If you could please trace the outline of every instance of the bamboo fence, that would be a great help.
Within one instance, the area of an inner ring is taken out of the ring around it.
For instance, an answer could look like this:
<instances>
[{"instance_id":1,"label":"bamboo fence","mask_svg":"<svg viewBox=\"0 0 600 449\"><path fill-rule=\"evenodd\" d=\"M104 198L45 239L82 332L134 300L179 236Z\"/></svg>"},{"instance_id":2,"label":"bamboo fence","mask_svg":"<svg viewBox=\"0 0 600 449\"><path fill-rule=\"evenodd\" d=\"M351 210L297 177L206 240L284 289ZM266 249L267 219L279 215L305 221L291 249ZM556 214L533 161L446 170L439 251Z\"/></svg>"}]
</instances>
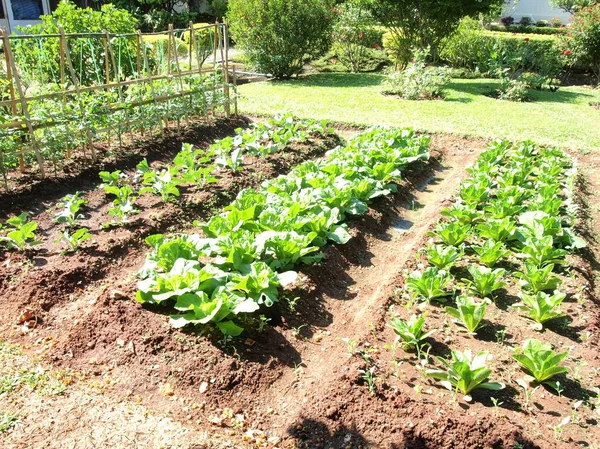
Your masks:
<instances>
[{"instance_id":1,"label":"bamboo fence","mask_svg":"<svg viewBox=\"0 0 600 449\"><path fill-rule=\"evenodd\" d=\"M6 173L16 165L23 172L28 164L35 161L41 177L47 176L46 169L69 157L76 146L83 148L92 160L96 159L94 143L111 141L115 136L121 146L124 133L133 137L134 132L147 135L159 128L161 132L175 121L178 128L181 121L196 116L220 114L230 115L232 104L237 113L235 86L230 85L227 28L225 24L202 25L190 23L187 29L174 29L171 25L166 32L114 34L108 32L68 34L60 27L58 34L34 35L9 35L5 29L0 31L6 78L0 89L0 169L6 183Z\"/></svg>"}]
</instances>

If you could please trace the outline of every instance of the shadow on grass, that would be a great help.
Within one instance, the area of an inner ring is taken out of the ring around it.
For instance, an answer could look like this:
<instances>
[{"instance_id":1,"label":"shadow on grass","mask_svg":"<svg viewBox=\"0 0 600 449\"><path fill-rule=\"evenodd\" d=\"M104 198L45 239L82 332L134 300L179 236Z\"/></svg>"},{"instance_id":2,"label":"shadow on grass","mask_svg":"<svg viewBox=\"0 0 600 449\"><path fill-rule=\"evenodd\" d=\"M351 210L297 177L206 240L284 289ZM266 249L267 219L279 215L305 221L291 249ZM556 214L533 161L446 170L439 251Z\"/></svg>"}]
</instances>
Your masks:
<instances>
[{"instance_id":1,"label":"shadow on grass","mask_svg":"<svg viewBox=\"0 0 600 449\"><path fill-rule=\"evenodd\" d=\"M371 73L320 73L300 77L292 80L278 81L269 81L275 85L282 84L288 87L326 87L347 88L366 87L379 86L383 84L385 79L384 75Z\"/></svg>"}]
</instances>

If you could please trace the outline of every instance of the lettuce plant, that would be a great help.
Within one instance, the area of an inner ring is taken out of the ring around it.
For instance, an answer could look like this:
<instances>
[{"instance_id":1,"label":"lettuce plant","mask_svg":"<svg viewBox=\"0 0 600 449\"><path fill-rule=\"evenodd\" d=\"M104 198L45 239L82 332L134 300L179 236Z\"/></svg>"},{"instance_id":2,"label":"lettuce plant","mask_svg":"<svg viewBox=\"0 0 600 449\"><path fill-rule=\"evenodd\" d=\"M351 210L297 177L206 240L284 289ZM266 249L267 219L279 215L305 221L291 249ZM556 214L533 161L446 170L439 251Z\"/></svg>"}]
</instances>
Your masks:
<instances>
[{"instance_id":1,"label":"lettuce plant","mask_svg":"<svg viewBox=\"0 0 600 449\"><path fill-rule=\"evenodd\" d=\"M489 352L481 352L474 356L472 355L471 351L467 350L463 352L457 351L452 351L452 357L450 361L438 356L438 361L446 368L442 370L436 369L430 369L425 371L425 375L432 378L440 380L441 384L450 391L457 391L463 394L466 401L470 402L472 399L469 393L475 389L500 390L504 388L504 384L496 382L486 382L492 373L492 371L486 367L486 363L489 358Z\"/></svg>"},{"instance_id":2,"label":"lettuce plant","mask_svg":"<svg viewBox=\"0 0 600 449\"><path fill-rule=\"evenodd\" d=\"M178 180L174 176L174 170L171 168L165 169L160 172L152 171L147 171L143 177L143 182L147 187L140 189L139 193L142 194L148 192L160 195L163 201L167 202L174 198L180 196L180 192L177 186Z\"/></svg>"},{"instance_id":3,"label":"lettuce plant","mask_svg":"<svg viewBox=\"0 0 600 449\"><path fill-rule=\"evenodd\" d=\"M420 358L420 352L424 341L436 331L434 330L427 332L424 331L425 317L422 315L412 315L408 321L393 317L389 326L396 333L397 338L401 340L405 350L416 349L418 358Z\"/></svg>"},{"instance_id":4,"label":"lettuce plant","mask_svg":"<svg viewBox=\"0 0 600 449\"><path fill-rule=\"evenodd\" d=\"M531 291L535 294L541 291L550 291L554 290L562 283L561 279L553 274L554 266L553 264L546 265L540 268L533 264L525 262L523 271L513 274L520 279L520 284L523 289Z\"/></svg>"},{"instance_id":5,"label":"lettuce plant","mask_svg":"<svg viewBox=\"0 0 600 449\"><path fill-rule=\"evenodd\" d=\"M441 210L441 215L447 217L450 221L457 222L462 225L471 225L476 222L480 220L482 216L480 211L473 207L465 205L457 204L450 208L445 208Z\"/></svg>"},{"instance_id":6,"label":"lettuce plant","mask_svg":"<svg viewBox=\"0 0 600 449\"><path fill-rule=\"evenodd\" d=\"M534 377L537 382L546 383L552 386L554 384L548 381L554 376L568 372L567 368L560 366L560 363L567 357L568 352L556 354L552 349L550 344L544 344L536 339L528 339L523 344L522 348L517 348L512 356L522 367Z\"/></svg>"},{"instance_id":7,"label":"lettuce plant","mask_svg":"<svg viewBox=\"0 0 600 449\"><path fill-rule=\"evenodd\" d=\"M77 251L82 243L92 238L88 228L81 228L71 233L68 228L63 231L63 233L61 236L62 240L66 243L68 247L65 253L68 253Z\"/></svg>"},{"instance_id":8,"label":"lettuce plant","mask_svg":"<svg viewBox=\"0 0 600 449\"><path fill-rule=\"evenodd\" d=\"M416 296L428 301L436 300L441 302L445 302L445 298L453 293L447 290L453 279L451 275L444 270L439 270L434 267L430 267L422 271L415 271L410 274L406 281L406 287L408 291L413 292Z\"/></svg>"},{"instance_id":9,"label":"lettuce plant","mask_svg":"<svg viewBox=\"0 0 600 449\"><path fill-rule=\"evenodd\" d=\"M448 314L457 320L457 323L465 327L470 334L474 335L478 329L482 326L482 321L485 315L487 305L487 301L476 302L474 298L466 296L458 296L456 299L456 308L448 306L445 309Z\"/></svg>"},{"instance_id":10,"label":"lettuce plant","mask_svg":"<svg viewBox=\"0 0 600 449\"><path fill-rule=\"evenodd\" d=\"M430 245L425 251L428 260L432 265L441 270L446 270L453 266L457 259L459 259L463 254L462 250L460 250L452 246L436 245Z\"/></svg>"},{"instance_id":11,"label":"lettuce plant","mask_svg":"<svg viewBox=\"0 0 600 449\"><path fill-rule=\"evenodd\" d=\"M483 238L492 240L496 242L505 242L513 239L516 231L516 226L509 217L507 217L497 220L490 220L485 223L479 224L476 228L478 235Z\"/></svg>"},{"instance_id":12,"label":"lettuce plant","mask_svg":"<svg viewBox=\"0 0 600 449\"><path fill-rule=\"evenodd\" d=\"M454 246L458 246L471 236L471 226L462 225L459 223L453 222L451 223L446 223L438 224L433 232L428 233L437 238L447 245Z\"/></svg>"},{"instance_id":13,"label":"lettuce plant","mask_svg":"<svg viewBox=\"0 0 600 449\"><path fill-rule=\"evenodd\" d=\"M473 279L462 279L467 284L468 288L483 298L490 296L495 291L502 288L507 284L500 279L506 274L504 269L493 269L483 266L472 265L467 268Z\"/></svg>"},{"instance_id":14,"label":"lettuce plant","mask_svg":"<svg viewBox=\"0 0 600 449\"><path fill-rule=\"evenodd\" d=\"M464 183L460 190L459 195L463 202L469 206L476 207L487 200L489 188L489 178L480 177Z\"/></svg>"},{"instance_id":15,"label":"lettuce plant","mask_svg":"<svg viewBox=\"0 0 600 449\"><path fill-rule=\"evenodd\" d=\"M474 246L472 247L475 252L478 256L478 260L486 266L490 268L497 264L498 261L507 257L512 253L506 249L505 245L501 242L496 242L492 240L487 240L480 246Z\"/></svg>"},{"instance_id":16,"label":"lettuce plant","mask_svg":"<svg viewBox=\"0 0 600 449\"><path fill-rule=\"evenodd\" d=\"M106 194L111 194L117 197L113 200L112 207L108 209L108 214L112 217L120 219L117 221L111 221L108 225L127 223L129 215L139 212L134 207L134 203L136 199L133 189L128 185L120 187L105 185L104 189Z\"/></svg>"},{"instance_id":17,"label":"lettuce plant","mask_svg":"<svg viewBox=\"0 0 600 449\"><path fill-rule=\"evenodd\" d=\"M555 248L553 237L548 235L540 238L533 237L526 240L521 250L521 257L525 258L526 262L535 266L540 267L551 264L558 265L563 265L567 263L565 257L568 253L566 250Z\"/></svg>"},{"instance_id":18,"label":"lettuce plant","mask_svg":"<svg viewBox=\"0 0 600 449\"><path fill-rule=\"evenodd\" d=\"M560 305L567 295L556 291L551 295L543 292L538 292L534 294L521 293L521 303L514 306L523 309L529 317L537 323L535 327L538 330L542 330L544 323L550 320L564 316L566 315L560 312Z\"/></svg>"}]
</instances>

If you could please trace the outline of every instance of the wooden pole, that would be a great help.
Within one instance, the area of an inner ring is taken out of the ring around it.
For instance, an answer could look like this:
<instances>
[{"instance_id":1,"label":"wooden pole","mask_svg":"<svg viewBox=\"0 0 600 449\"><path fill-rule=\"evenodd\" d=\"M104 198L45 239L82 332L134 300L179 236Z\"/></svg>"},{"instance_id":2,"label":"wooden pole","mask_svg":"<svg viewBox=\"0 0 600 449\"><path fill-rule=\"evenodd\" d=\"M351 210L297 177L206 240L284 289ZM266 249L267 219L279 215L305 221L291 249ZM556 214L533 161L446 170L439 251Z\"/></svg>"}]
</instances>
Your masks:
<instances>
[{"instance_id":1,"label":"wooden pole","mask_svg":"<svg viewBox=\"0 0 600 449\"><path fill-rule=\"evenodd\" d=\"M45 177L44 163L30 118L29 116L27 100L25 96L24 91L18 71L13 57L8 35L7 31L3 28L2 32L2 36L4 47L5 56L8 63L7 66L10 66L11 70L11 78L16 84L19 95L22 108L22 112L30 135L31 142L39 167L41 178Z\"/></svg>"},{"instance_id":2,"label":"wooden pole","mask_svg":"<svg viewBox=\"0 0 600 449\"><path fill-rule=\"evenodd\" d=\"M229 64L228 53L229 49L228 40L228 32L227 27L224 22L221 26L223 38L223 46L221 50L225 54L224 59L224 79L225 109L226 117L229 118L230 116L230 100L229 77ZM222 62L223 64L223 57Z\"/></svg>"},{"instance_id":3,"label":"wooden pole","mask_svg":"<svg viewBox=\"0 0 600 449\"><path fill-rule=\"evenodd\" d=\"M12 68L9 59L8 52L4 51L6 66L6 72L7 78L9 85L9 91L11 99L11 109L13 116L17 116L17 106L13 81L12 76ZM21 173L25 172L24 156L21 153L19 156L19 169ZM3 44L5 48L9 45L8 38L4 39L4 34L3 35ZM1 32L5 33L7 31L3 28Z\"/></svg>"},{"instance_id":4,"label":"wooden pole","mask_svg":"<svg viewBox=\"0 0 600 449\"><path fill-rule=\"evenodd\" d=\"M219 37L218 22L215 22L214 29L213 52L213 90L212 88L213 95L211 101L211 110L214 115L215 105L216 86L217 70L218 72L217 65L217 52L219 44Z\"/></svg>"},{"instance_id":5,"label":"wooden pole","mask_svg":"<svg viewBox=\"0 0 600 449\"><path fill-rule=\"evenodd\" d=\"M143 45L142 49L144 68L147 74L147 82L149 83L153 100L155 108L157 104L156 95L153 82L153 78L150 66L148 60L147 53ZM137 31L140 40L143 44L142 36L140 30ZM163 114L163 119L165 122L165 126L169 125L167 120ZM161 134L165 135L164 134L164 130L161 130Z\"/></svg>"}]
</instances>

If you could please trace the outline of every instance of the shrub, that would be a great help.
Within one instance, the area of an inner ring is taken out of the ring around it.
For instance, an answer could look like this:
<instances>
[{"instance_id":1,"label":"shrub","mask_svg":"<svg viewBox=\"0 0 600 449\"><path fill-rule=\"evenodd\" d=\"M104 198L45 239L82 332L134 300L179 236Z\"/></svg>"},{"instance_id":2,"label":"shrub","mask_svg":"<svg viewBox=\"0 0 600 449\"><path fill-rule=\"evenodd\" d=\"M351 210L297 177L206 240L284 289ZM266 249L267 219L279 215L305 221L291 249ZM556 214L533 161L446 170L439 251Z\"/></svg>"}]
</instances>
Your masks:
<instances>
[{"instance_id":1,"label":"shrub","mask_svg":"<svg viewBox=\"0 0 600 449\"><path fill-rule=\"evenodd\" d=\"M383 36L383 46L389 56L399 68L405 68L412 58L412 44L410 39L400 33L396 33L393 31L387 31Z\"/></svg>"},{"instance_id":2,"label":"shrub","mask_svg":"<svg viewBox=\"0 0 600 449\"><path fill-rule=\"evenodd\" d=\"M550 19L549 23L551 27L558 28L562 27L563 24L561 19L557 17Z\"/></svg>"},{"instance_id":3,"label":"shrub","mask_svg":"<svg viewBox=\"0 0 600 449\"><path fill-rule=\"evenodd\" d=\"M482 73L498 76L497 69L509 68L511 72L528 71L538 72L554 79L563 67L558 40L552 36L530 35L513 35L506 33L484 31L474 19L464 19L456 32L444 41L439 56L453 67L477 70Z\"/></svg>"},{"instance_id":4,"label":"shrub","mask_svg":"<svg viewBox=\"0 0 600 449\"><path fill-rule=\"evenodd\" d=\"M508 26L513 25L515 21L513 17L511 16L505 16L507 17L503 17L500 19L500 23L506 26Z\"/></svg>"},{"instance_id":5,"label":"shrub","mask_svg":"<svg viewBox=\"0 0 600 449\"><path fill-rule=\"evenodd\" d=\"M548 22L542 21L534 25L523 26L519 24L517 25L506 26L497 24L490 25L485 28L490 31L512 33L530 34L551 35L565 35L567 31L565 28L554 28L549 26Z\"/></svg>"},{"instance_id":6,"label":"shrub","mask_svg":"<svg viewBox=\"0 0 600 449\"><path fill-rule=\"evenodd\" d=\"M527 100L528 91L528 87L526 83L517 79L504 78L498 91L498 99L511 101L518 102L522 102Z\"/></svg>"},{"instance_id":7,"label":"shrub","mask_svg":"<svg viewBox=\"0 0 600 449\"><path fill-rule=\"evenodd\" d=\"M383 29L377 26L370 12L356 3L350 2L337 7L338 18L334 26L333 35L333 51L337 56L342 64L352 72L359 72L364 70L365 66L369 64L368 55L370 50L381 46L382 41Z\"/></svg>"},{"instance_id":8,"label":"shrub","mask_svg":"<svg viewBox=\"0 0 600 449\"><path fill-rule=\"evenodd\" d=\"M79 8L71 1L62 1L51 15L41 16L42 23L22 28L18 31L24 34L57 34L61 25L66 33L99 33L105 30L114 33L135 33L138 21L127 11L116 8L109 4L103 6L99 12L88 8ZM57 75L60 71L60 43L58 38L47 38L40 41L38 46L31 45L31 41L23 40L14 41L14 55L17 63L25 72L29 69L35 72L35 77L41 82L57 82ZM105 73L102 67L104 59L104 48L103 39L69 40L70 53L73 65L76 69L83 85L88 85L94 82L105 82ZM113 48L120 48L120 77L124 78L131 75L134 70L136 57L135 42L134 38L118 38L113 41ZM115 79L116 75L111 65L110 77Z\"/></svg>"},{"instance_id":9,"label":"shrub","mask_svg":"<svg viewBox=\"0 0 600 449\"><path fill-rule=\"evenodd\" d=\"M398 95L402 98L408 100L429 100L443 97L443 86L449 82L450 78L447 72L444 68L436 67L427 67L425 61L428 55L428 51L415 51L415 61L403 70L392 70L388 75L386 86L384 93Z\"/></svg>"},{"instance_id":10,"label":"shrub","mask_svg":"<svg viewBox=\"0 0 600 449\"><path fill-rule=\"evenodd\" d=\"M565 54L569 53L579 62L590 68L600 82L600 3L583 9L576 13L569 29L565 42L568 49Z\"/></svg>"},{"instance_id":11,"label":"shrub","mask_svg":"<svg viewBox=\"0 0 600 449\"><path fill-rule=\"evenodd\" d=\"M540 20L535 23L536 28L537 27L541 27L539 28L547 27L549 26L549 22L545 20Z\"/></svg>"},{"instance_id":12,"label":"shrub","mask_svg":"<svg viewBox=\"0 0 600 449\"><path fill-rule=\"evenodd\" d=\"M334 20L331 0L232 0L229 4L228 18L232 36L243 51L249 62L259 71L272 74L276 79L287 78L300 73L307 58L316 58L328 49L330 31Z\"/></svg>"},{"instance_id":13,"label":"shrub","mask_svg":"<svg viewBox=\"0 0 600 449\"><path fill-rule=\"evenodd\" d=\"M533 21L531 17L525 16L523 16L520 21L519 24L526 27L532 25Z\"/></svg>"}]
</instances>

